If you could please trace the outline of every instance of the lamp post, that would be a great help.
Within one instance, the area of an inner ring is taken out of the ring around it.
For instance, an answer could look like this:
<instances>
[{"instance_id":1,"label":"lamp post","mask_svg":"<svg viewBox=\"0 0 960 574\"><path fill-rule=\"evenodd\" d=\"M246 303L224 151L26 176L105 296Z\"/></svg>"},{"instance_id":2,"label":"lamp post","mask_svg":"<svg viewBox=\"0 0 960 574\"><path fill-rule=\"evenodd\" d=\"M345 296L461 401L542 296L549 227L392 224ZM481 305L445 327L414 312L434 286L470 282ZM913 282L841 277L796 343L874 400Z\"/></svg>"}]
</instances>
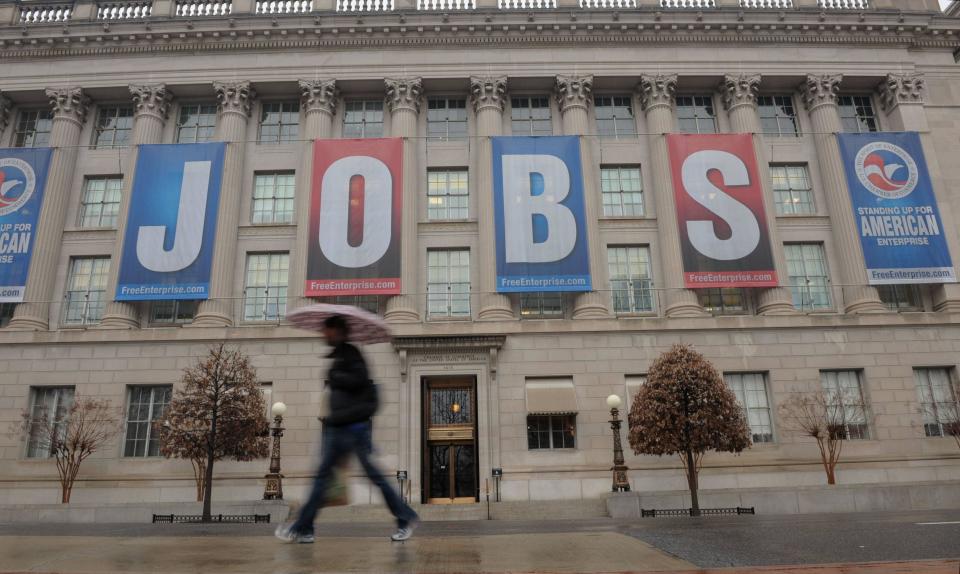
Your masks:
<instances>
[{"instance_id":1,"label":"lamp post","mask_svg":"<svg viewBox=\"0 0 960 574\"><path fill-rule=\"evenodd\" d=\"M271 410L274 417L274 425L271 429L271 435L273 438L270 465L268 474L265 476L266 480L266 485L263 498L265 500L283 500L282 481L283 476L280 472L280 440L283 435L282 419L287 410L287 406L282 402L277 402L272 405Z\"/></svg>"},{"instance_id":2,"label":"lamp post","mask_svg":"<svg viewBox=\"0 0 960 574\"><path fill-rule=\"evenodd\" d=\"M628 468L625 464L620 435L621 421L619 417L619 408L622 404L622 400L617 394L611 394L606 400L608 406L611 410L611 418L610 422L613 433L614 465L611 469L613 473L612 488L612 492L626 492L630 491L630 487L627 477L627 472Z\"/></svg>"}]
</instances>

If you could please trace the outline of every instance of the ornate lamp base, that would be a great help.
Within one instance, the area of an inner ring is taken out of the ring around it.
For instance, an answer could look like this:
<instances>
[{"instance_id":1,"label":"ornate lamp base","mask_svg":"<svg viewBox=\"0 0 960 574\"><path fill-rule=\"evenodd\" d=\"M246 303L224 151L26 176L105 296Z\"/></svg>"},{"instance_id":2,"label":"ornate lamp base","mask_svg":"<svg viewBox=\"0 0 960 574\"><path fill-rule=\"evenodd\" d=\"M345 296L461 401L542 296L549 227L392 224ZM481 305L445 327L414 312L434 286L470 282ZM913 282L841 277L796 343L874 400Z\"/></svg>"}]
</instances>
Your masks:
<instances>
[{"instance_id":1,"label":"ornate lamp base","mask_svg":"<svg viewBox=\"0 0 960 574\"><path fill-rule=\"evenodd\" d=\"M282 481L283 475L278 473L270 473L264 476L267 481L263 498L265 500L283 500Z\"/></svg>"}]
</instances>

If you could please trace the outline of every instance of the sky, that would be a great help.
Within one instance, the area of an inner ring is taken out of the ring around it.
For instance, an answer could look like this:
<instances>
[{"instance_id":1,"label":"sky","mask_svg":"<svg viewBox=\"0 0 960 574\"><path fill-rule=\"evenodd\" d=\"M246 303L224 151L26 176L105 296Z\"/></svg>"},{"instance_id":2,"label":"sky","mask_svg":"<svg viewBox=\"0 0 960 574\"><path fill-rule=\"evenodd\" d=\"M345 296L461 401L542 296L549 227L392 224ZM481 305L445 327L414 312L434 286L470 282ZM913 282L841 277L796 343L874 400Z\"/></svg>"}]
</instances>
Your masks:
<instances>
[{"instance_id":1,"label":"sky","mask_svg":"<svg viewBox=\"0 0 960 574\"><path fill-rule=\"evenodd\" d=\"M940 0L941 7L945 9L949 4L950 4L951 0Z\"/></svg>"}]
</instances>

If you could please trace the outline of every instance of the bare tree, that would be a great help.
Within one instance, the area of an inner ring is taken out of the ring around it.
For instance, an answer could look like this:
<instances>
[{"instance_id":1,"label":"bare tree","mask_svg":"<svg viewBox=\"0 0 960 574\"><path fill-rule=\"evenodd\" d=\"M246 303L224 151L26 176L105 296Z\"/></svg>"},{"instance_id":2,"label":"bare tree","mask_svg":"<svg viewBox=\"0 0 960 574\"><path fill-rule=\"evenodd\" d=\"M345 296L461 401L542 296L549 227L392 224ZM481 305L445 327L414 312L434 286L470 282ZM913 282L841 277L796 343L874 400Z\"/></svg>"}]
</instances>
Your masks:
<instances>
[{"instance_id":1,"label":"bare tree","mask_svg":"<svg viewBox=\"0 0 960 574\"><path fill-rule=\"evenodd\" d=\"M69 407L59 412L50 412L45 408L38 411L24 410L18 433L39 444L56 463L61 487L61 503L69 503L75 481L83 461L120 433L122 429L122 416L118 409L112 407L110 401L75 395Z\"/></svg>"},{"instance_id":2,"label":"bare tree","mask_svg":"<svg viewBox=\"0 0 960 574\"><path fill-rule=\"evenodd\" d=\"M245 354L219 344L194 366L185 370L182 379L183 387L176 390L163 420L156 423L163 456L190 459L194 470L198 491L203 493L203 520L211 520L213 470L215 461L228 458L240 461L247 461L268 456L268 424L264 399L253 367Z\"/></svg>"},{"instance_id":3,"label":"bare tree","mask_svg":"<svg viewBox=\"0 0 960 574\"><path fill-rule=\"evenodd\" d=\"M693 515L699 515L698 476L705 453L710 450L739 453L751 445L750 430L743 411L734 394L711 363L689 346L677 345L657 359L650 367L646 381L635 397L629 416L629 441L636 454L667 455L679 455L685 471L691 495Z\"/></svg>"},{"instance_id":4,"label":"bare tree","mask_svg":"<svg viewBox=\"0 0 960 574\"><path fill-rule=\"evenodd\" d=\"M859 434L865 420L865 407L861 400L844 400L841 392L819 389L813 392L795 394L779 406L779 412L786 428L796 433L813 438L818 447L828 484L832 485L836 483L836 468L841 456L844 442L850 439L852 433Z\"/></svg>"}]
</instances>

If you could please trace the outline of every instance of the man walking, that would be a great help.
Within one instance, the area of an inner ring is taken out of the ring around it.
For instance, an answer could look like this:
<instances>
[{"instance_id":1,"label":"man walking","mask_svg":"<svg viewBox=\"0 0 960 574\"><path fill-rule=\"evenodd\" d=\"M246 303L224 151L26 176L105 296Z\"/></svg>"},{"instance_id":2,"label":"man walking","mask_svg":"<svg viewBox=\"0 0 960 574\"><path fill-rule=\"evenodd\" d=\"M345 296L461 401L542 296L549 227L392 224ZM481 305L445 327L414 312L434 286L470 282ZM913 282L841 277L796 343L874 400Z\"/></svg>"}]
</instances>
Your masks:
<instances>
[{"instance_id":1,"label":"man walking","mask_svg":"<svg viewBox=\"0 0 960 574\"><path fill-rule=\"evenodd\" d=\"M275 532L276 537L287 542L314 543L314 521L318 512L324 505L335 467L352 453L356 454L366 475L380 490L391 512L397 520L398 530L390 538L395 541L402 541L410 538L419 520L418 516L400 497L372 461L372 434L371 419L378 407L377 389L369 375L366 363L359 349L348 342L349 330L347 321L341 316L331 316L324 321L323 332L326 341L334 350L327 356L333 361L328 374L330 393L329 413L324 420L324 443L320 466L308 500L301 509L297 520L293 523L280 525Z\"/></svg>"}]
</instances>

